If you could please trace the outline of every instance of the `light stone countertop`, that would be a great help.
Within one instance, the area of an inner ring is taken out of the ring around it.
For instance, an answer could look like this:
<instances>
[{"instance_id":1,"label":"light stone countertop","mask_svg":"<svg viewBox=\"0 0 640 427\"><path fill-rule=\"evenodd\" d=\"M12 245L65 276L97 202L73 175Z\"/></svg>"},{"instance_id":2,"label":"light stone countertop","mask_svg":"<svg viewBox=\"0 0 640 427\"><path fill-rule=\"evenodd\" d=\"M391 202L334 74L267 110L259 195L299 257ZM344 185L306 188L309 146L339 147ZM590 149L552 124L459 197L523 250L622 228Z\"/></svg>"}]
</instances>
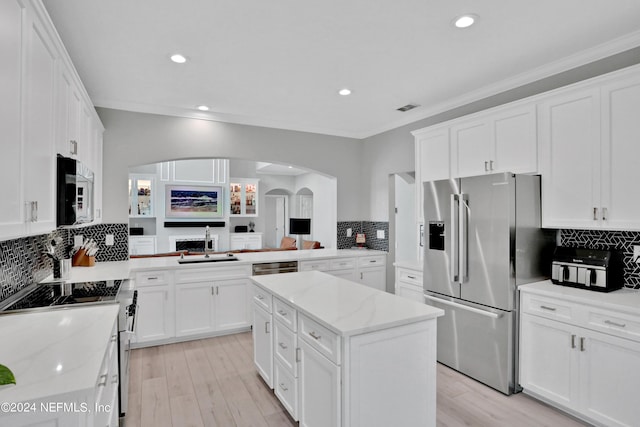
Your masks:
<instances>
[{"instance_id":1,"label":"light stone countertop","mask_svg":"<svg viewBox=\"0 0 640 427\"><path fill-rule=\"evenodd\" d=\"M574 302L619 311L623 311L635 315L640 315L640 290L635 289L625 288L610 292L601 292L588 290L553 284L550 279L545 281L537 282L519 286L518 289L522 292L551 297L568 299Z\"/></svg>"},{"instance_id":2,"label":"light stone countertop","mask_svg":"<svg viewBox=\"0 0 640 427\"><path fill-rule=\"evenodd\" d=\"M350 336L436 318L445 314L443 310L406 299L319 271L307 271L274 275L254 276L251 279L256 285L294 306L301 312L307 315L341 336Z\"/></svg>"},{"instance_id":3,"label":"light stone countertop","mask_svg":"<svg viewBox=\"0 0 640 427\"><path fill-rule=\"evenodd\" d=\"M309 261L336 258L343 258L382 255L386 256L388 252L372 250L358 250L346 249L342 250L330 249L317 249L313 250L300 250L244 253L235 254L239 261L186 264L178 264L178 256L165 257L134 258L127 261L103 262L98 262L92 267L72 267L69 278L63 279L68 282L79 282L113 280L132 278L132 272L165 269L179 269L241 265L268 262L295 261ZM60 279L55 279L51 276L44 281L60 281Z\"/></svg>"},{"instance_id":4,"label":"light stone countertop","mask_svg":"<svg viewBox=\"0 0 640 427\"><path fill-rule=\"evenodd\" d=\"M0 387L0 402L30 402L82 390L94 389L100 374L100 369L109 344L113 326L118 315L119 308L118 303L98 306L65 308L46 311L0 315L0 336L2 340L0 347L0 363L10 368L15 376L17 384Z\"/></svg>"}]
</instances>

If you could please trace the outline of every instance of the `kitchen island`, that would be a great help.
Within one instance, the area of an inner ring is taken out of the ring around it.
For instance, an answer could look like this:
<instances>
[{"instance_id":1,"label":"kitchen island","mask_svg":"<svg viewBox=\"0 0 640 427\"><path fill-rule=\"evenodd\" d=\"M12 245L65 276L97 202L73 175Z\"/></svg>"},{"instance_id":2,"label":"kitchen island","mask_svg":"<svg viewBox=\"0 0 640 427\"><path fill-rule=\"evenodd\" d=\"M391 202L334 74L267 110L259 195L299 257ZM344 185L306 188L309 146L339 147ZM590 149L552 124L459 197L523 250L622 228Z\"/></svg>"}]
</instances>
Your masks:
<instances>
[{"instance_id":1,"label":"kitchen island","mask_svg":"<svg viewBox=\"0 0 640 427\"><path fill-rule=\"evenodd\" d=\"M275 275L253 277L253 316L254 358L257 370L295 420L299 420L301 426L312 425L339 426L436 425L436 318L444 314L442 310L404 299L321 272L310 271Z\"/></svg>"}]
</instances>

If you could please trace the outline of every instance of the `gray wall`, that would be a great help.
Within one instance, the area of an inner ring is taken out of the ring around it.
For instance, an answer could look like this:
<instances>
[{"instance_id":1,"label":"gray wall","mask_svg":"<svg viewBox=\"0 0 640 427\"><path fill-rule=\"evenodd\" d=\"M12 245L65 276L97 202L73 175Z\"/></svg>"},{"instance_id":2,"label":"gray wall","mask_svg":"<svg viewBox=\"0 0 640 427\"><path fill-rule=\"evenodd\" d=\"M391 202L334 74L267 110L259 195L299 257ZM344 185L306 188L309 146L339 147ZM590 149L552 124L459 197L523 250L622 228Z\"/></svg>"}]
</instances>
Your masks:
<instances>
[{"instance_id":1,"label":"gray wall","mask_svg":"<svg viewBox=\"0 0 640 427\"><path fill-rule=\"evenodd\" d=\"M580 67L498 94L428 118L364 139L362 170L361 174L363 199L362 203L365 209L363 219L369 219L373 221L388 221L388 200L388 174L414 171L414 139L410 132L419 129L469 114L548 91L583 80L640 63L640 47L638 47Z\"/></svg>"},{"instance_id":2,"label":"gray wall","mask_svg":"<svg viewBox=\"0 0 640 427\"><path fill-rule=\"evenodd\" d=\"M184 118L97 108L98 113L105 127L103 174L104 178L103 199L103 221L128 223L127 179L129 167L169 160L195 158L217 158L244 159L295 165L338 178L337 220L359 218L366 214L361 208L360 166L362 142L355 139L276 129Z\"/></svg>"}]
</instances>

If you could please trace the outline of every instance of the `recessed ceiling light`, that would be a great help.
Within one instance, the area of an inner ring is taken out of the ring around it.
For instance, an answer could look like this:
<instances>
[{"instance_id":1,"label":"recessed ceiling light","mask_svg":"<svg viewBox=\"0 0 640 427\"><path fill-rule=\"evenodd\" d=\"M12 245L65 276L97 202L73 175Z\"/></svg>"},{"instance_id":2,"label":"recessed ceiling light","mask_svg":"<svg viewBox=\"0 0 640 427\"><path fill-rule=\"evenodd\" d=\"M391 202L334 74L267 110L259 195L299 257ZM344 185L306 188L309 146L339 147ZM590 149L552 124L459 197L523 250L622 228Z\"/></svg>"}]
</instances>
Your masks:
<instances>
[{"instance_id":1,"label":"recessed ceiling light","mask_svg":"<svg viewBox=\"0 0 640 427\"><path fill-rule=\"evenodd\" d=\"M343 96L346 96L351 94L351 90L344 88L345 89L341 89L338 93Z\"/></svg>"},{"instance_id":2,"label":"recessed ceiling light","mask_svg":"<svg viewBox=\"0 0 640 427\"><path fill-rule=\"evenodd\" d=\"M289 164L288 168L291 169L294 167L290 165Z\"/></svg>"},{"instance_id":3,"label":"recessed ceiling light","mask_svg":"<svg viewBox=\"0 0 640 427\"><path fill-rule=\"evenodd\" d=\"M183 55L179 54L175 54L170 57L170 58L173 62L181 64L186 62L187 60Z\"/></svg>"},{"instance_id":4,"label":"recessed ceiling light","mask_svg":"<svg viewBox=\"0 0 640 427\"><path fill-rule=\"evenodd\" d=\"M209 111L209 107L205 105L201 105L197 107L198 110L203 111Z\"/></svg>"},{"instance_id":5,"label":"recessed ceiling light","mask_svg":"<svg viewBox=\"0 0 640 427\"><path fill-rule=\"evenodd\" d=\"M472 14L467 14L457 17L454 21L454 25L458 28L467 28L474 24L476 21L478 17L476 15Z\"/></svg>"}]
</instances>

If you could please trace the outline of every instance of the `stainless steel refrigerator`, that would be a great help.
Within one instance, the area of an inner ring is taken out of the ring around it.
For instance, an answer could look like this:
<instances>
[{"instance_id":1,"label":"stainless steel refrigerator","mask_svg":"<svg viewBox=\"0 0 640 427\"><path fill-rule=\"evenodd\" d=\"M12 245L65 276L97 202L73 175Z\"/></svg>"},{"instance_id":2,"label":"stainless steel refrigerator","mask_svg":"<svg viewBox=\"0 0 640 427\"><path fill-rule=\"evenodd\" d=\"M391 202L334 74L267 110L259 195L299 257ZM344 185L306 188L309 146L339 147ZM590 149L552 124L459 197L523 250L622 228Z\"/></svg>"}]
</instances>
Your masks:
<instances>
[{"instance_id":1,"label":"stainless steel refrigerator","mask_svg":"<svg viewBox=\"0 0 640 427\"><path fill-rule=\"evenodd\" d=\"M437 344L438 361L506 394L512 394L517 389L517 321L518 303L516 290L518 285L547 278L550 264L548 257L555 243L555 233L541 230L540 177L502 173L468 178L446 180L424 183L424 215L427 239L424 251L424 280L425 302L444 310L446 315L438 319Z\"/></svg>"}]
</instances>

